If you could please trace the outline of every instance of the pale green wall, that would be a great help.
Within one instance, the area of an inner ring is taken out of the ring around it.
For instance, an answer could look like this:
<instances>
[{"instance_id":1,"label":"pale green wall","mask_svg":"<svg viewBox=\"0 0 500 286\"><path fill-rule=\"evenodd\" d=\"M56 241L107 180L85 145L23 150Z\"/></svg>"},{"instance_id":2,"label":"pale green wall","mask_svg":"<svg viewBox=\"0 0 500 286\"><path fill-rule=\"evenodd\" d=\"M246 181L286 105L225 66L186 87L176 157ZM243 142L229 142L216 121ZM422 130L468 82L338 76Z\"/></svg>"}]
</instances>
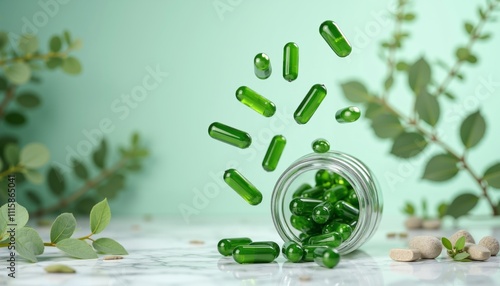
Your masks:
<instances>
[{"instance_id":1,"label":"pale green wall","mask_svg":"<svg viewBox=\"0 0 500 286\"><path fill-rule=\"evenodd\" d=\"M114 145L125 141L133 130L139 130L153 153L144 172L132 177L129 187L112 205L114 214L159 214L180 215L178 207L183 204L192 206L198 190L214 187L221 190L191 219L216 214L269 214L270 193L278 176L291 162L310 151L311 140L321 137L329 139L335 149L350 153L367 163L378 177L384 192L387 215L398 215L404 200L429 196L440 200L473 186L469 178L463 174L448 184L432 184L420 181L422 166L412 167L411 163L423 163L422 158L406 163L388 155L389 142L375 139L366 119L353 124L339 125L333 118L334 111L349 104L340 93L339 83L354 77L363 79L373 90L380 90L385 65L378 59L379 43L391 30L387 9L395 1L267 1L263 0L145 1L73 1L60 5L43 27L38 27L36 33L44 44L52 34L68 29L84 42L83 49L76 54L84 64L83 74L74 78L58 72L41 74L44 83L35 87L43 96L43 108L29 114L32 124L14 132L23 133L24 142L40 141L50 146L53 162L64 162L67 146L75 149L80 140L87 140L81 131L97 128L102 119L109 118L116 127L108 136ZM413 60L424 54L431 63L440 58L449 63L453 60L453 49L465 40L462 23L466 19L476 19L476 5L484 1L446 1L418 1L412 6L419 18L410 25L412 35L403 53L406 57ZM480 65L463 69L467 79L466 83L453 83L451 88L460 98L446 107L472 111L471 101L483 77L500 82L498 49L500 38L497 32L491 42L478 44L475 48L480 57ZM480 100L489 125L485 141L469 154L472 163L484 169L498 153L500 92L498 84L488 97ZM261 205L251 208L223 184L220 175L228 164L234 164L263 191L265 198ZM43 12L40 1L0 1L0 28L19 34L24 25L23 18L33 22L33 17ZM254 144L249 150L241 151L213 140L207 134L207 126L214 121L225 122L246 130L254 136ZM304 126L297 126L290 115L313 83L325 83L330 93L311 122ZM127 115L110 107L124 94L128 94L143 81L149 67L158 68L168 75ZM243 106L234 99L234 92L239 85L248 85L274 100L281 115L269 120ZM327 19L335 20L354 44L354 51L346 60L336 57L318 34L319 23ZM286 151L277 170L272 173L265 173L260 166L269 137L278 131L289 139ZM296 41L301 48L300 78L292 83L285 82L280 75L282 48L287 41ZM252 59L257 52L268 52L273 62L274 72L270 80L262 81L253 76ZM445 116L440 123L452 146L458 147L457 127L460 123L451 116ZM392 96L404 106L410 96L407 87L400 82ZM387 172L400 173L403 181L391 187L385 178ZM219 14L213 4L229 4L230 10ZM487 31L499 31L499 23L488 25ZM445 75L436 69L436 78L440 79Z\"/></svg>"}]
</instances>

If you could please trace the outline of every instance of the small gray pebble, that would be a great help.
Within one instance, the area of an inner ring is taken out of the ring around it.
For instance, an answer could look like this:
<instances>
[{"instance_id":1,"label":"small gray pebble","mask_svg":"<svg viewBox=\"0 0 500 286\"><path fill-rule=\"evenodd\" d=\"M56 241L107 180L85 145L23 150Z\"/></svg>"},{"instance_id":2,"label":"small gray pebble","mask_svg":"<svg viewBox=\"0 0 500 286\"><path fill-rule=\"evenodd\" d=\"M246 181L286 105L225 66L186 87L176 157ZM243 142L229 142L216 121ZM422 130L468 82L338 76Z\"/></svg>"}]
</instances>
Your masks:
<instances>
[{"instance_id":1,"label":"small gray pebble","mask_svg":"<svg viewBox=\"0 0 500 286\"><path fill-rule=\"evenodd\" d=\"M495 238L491 236L485 236L487 237L483 237L479 242L478 245L485 247L490 251L491 255L491 256L495 256L498 254L500 246L499 243L499 241Z\"/></svg>"},{"instance_id":2,"label":"small gray pebble","mask_svg":"<svg viewBox=\"0 0 500 286\"><path fill-rule=\"evenodd\" d=\"M483 261L489 259L491 255L491 253L486 247L478 245L467 243L466 242L465 248L464 248L467 253L469 253L469 258L472 260Z\"/></svg>"},{"instance_id":3,"label":"small gray pebble","mask_svg":"<svg viewBox=\"0 0 500 286\"><path fill-rule=\"evenodd\" d=\"M422 219L418 217L414 216L411 216L406 219L404 224L407 229L418 229L422 228Z\"/></svg>"},{"instance_id":4,"label":"small gray pebble","mask_svg":"<svg viewBox=\"0 0 500 286\"><path fill-rule=\"evenodd\" d=\"M471 234L468 231L464 230L459 230L451 236L450 237L449 239L453 246L460 237L465 236L466 242L470 243L475 244L475 241Z\"/></svg>"},{"instance_id":5,"label":"small gray pebble","mask_svg":"<svg viewBox=\"0 0 500 286\"><path fill-rule=\"evenodd\" d=\"M433 259L437 257L441 254L442 250L442 246L441 242L437 237L431 236L417 236L412 238L409 242L409 247L412 249L418 249L421 253L421 258Z\"/></svg>"},{"instance_id":6,"label":"small gray pebble","mask_svg":"<svg viewBox=\"0 0 500 286\"><path fill-rule=\"evenodd\" d=\"M424 220L422 223L422 227L425 229L432 229L430 230L439 229L441 226L441 220L439 219L427 219L429 220Z\"/></svg>"},{"instance_id":7,"label":"small gray pebble","mask_svg":"<svg viewBox=\"0 0 500 286\"><path fill-rule=\"evenodd\" d=\"M410 262L415 261L421 258L421 252L417 249L391 249L389 254L390 258L396 261L406 262Z\"/></svg>"}]
</instances>

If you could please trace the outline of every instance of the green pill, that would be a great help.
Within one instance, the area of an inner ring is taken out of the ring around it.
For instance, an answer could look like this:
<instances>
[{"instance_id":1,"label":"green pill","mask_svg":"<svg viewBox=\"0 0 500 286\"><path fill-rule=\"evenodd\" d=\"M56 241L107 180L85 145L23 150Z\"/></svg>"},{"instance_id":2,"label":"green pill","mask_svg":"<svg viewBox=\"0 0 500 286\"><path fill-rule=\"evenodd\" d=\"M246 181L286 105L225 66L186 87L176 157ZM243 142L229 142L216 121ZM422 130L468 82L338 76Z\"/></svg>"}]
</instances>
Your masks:
<instances>
[{"instance_id":1,"label":"green pill","mask_svg":"<svg viewBox=\"0 0 500 286\"><path fill-rule=\"evenodd\" d=\"M359 201L357 196L354 190L350 190L350 191L347 197L346 201L352 205L353 206L357 208L359 208Z\"/></svg>"},{"instance_id":2,"label":"green pill","mask_svg":"<svg viewBox=\"0 0 500 286\"><path fill-rule=\"evenodd\" d=\"M323 202L321 200L304 198L294 198L290 203L289 207L291 212L296 215L301 216L308 216L312 214L314 208Z\"/></svg>"},{"instance_id":3,"label":"green pill","mask_svg":"<svg viewBox=\"0 0 500 286\"><path fill-rule=\"evenodd\" d=\"M316 186L316 187L303 191L301 197L305 198L322 199L323 199L324 189L322 186Z\"/></svg>"},{"instance_id":4,"label":"green pill","mask_svg":"<svg viewBox=\"0 0 500 286\"><path fill-rule=\"evenodd\" d=\"M236 97L240 102L249 107L258 113L266 117L270 117L274 115L276 111L276 107L273 102L272 102L258 93L246 86L240 86L236 91Z\"/></svg>"},{"instance_id":5,"label":"green pill","mask_svg":"<svg viewBox=\"0 0 500 286\"><path fill-rule=\"evenodd\" d=\"M334 249L330 248L316 248L313 253L314 261L319 265L323 267L329 268L333 268L338 264L340 260L340 256L338 252Z\"/></svg>"},{"instance_id":6,"label":"green pill","mask_svg":"<svg viewBox=\"0 0 500 286\"><path fill-rule=\"evenodd\" d=\"M325 234L333 232L338 232L341 236L343 241L345 241L351 236L352 232L352 228L351 226L347 224L334 221L335 222L331 222L323 227L323 229L322 233Z\"/></svg>"},{"instance_id":7,"label":"green pill","mask_svg":"<svg viewBox=\"0 0 500 286\"><path fill-rule=\"evenodd\" d=\"M238 246L241 245L246 245L252 243L252 239L245 237L242 237L238 238L225 238L220 240L217 245L217 248L220 254L224 256L228 256L232 254L234 249Z\"/></svg>"},{"instance_id":8,"label":"green pill","mask_svg":"<svg viewBox=\"0 0 500 286\"><path fill-rule=\"evenodd\" d=\"M337 122L342 123L350 123L355 121L359 119L361 113L358 107L352 106L346 108L338 110L335 115Z\"/></svg>"},{"instance_id":9,"label":"green pill","mask_svg":"<svg viewBox=\"0 0 500 286\"><path fill-rule=\"evenodd\" d=\"M297 243L293 241L288 241L283 245L282 249L282 253L285 258L289 261L294 262L299 262L303 259L304 252L303 248Z\"/></svg>"},{"instance_id":10,"label":"green pill","mask_svg":"<svg viewBox=\"0 0 500 286\"><path fill-rule=\"evenodd\" d=\"M327 202L323 202L315 207L313 210L312 214L312 218L315 222L319 224L323 224L327 222L332 216L333 212L333 206L331 203Z\"/></svg>"},{"instance_id":11,"label":"green pill","mask_svg":"<svg viewBox=\"0 0 500 286\"><path fill-rule=\"evenodd\" d=\"M275 250L272 246L266 245L240 245L235 248L233 252L233 258L236 262L241 264L252 263L269 263L275 260L276 255L275 254Z\"/></svg>"},{"instance_id":12,"label":"green pill","mask_svg":"<svg viewBox=\"0 0 500 286\"><path fill-rule=\"evenodd\" d=\"M359 210L350 204L342 200L341 200L334 204L334 206L333 211L336 217L343 218L341 219L353 221L351 220L357 220L359 214Z\"/></svg>"},{"instance_id":13,"label":"green pill","mask_svg":"<svg viewBox=\"0 0 500 286\"><path fill-rule=\"evenodd\" d=\"M328 141L324 139L318 139L312 142L312 148L315 153L325 153L329 151L330 149L330 145Z\"/></svg>"},{"instance_id":14,"label":"green pill","mask_svg":"<svg viewBox=\"0 0 500 286\"><path fill-rule=\"evenodd\" d=\"M269 57L267 54L263 53L258 53L254 58L254 72L256 76L260 79L265 79L269 78L272 72L271 62Z\"/></svg>"},{"instance_id":15,"label":"green pill","mask_svg":"<svg viewBox=\"0 0 500 286\"><path fill-rule=\"evenodd\" d=\"M275 251L275 257L276 259L279 255L281 249L280 248L278 244L272 241L262 241L258 242L253 242L248 245L264 245L271 246Z\"/></svg>"},{"instance_id":16,"label":"green pill","mask_svg":"<svg viewBox=\"0 0 500 286\"><path fill-rule=\"evenodd\" d=\"M337 185L342 185L348 187L346 188L351 188L351 186L349 182L344 178L341 176L337 174L334 174L334 183Z\"/></svg>"},{"instance_id":17,"label":"green pill","mask_svg":"<svg viewBox=\"0 0 500 286\"><path fill-rule=\"evenodd\" d=\"M312 233L321 232L321 228L311 219L313 218L308 217L293 215L290 218L290 222L293 227L298 230L304 233Z\"/></svg>"},{"instance_id":18,"label":"green pill","mask_svg":"<svg viewBox=\"0 0 500 286\"><path fill-rule=\"evenodd\" d=\"M301 197L303 192L307 190L312 188L312 186L307 183L305 183L298 187L297 189L293 194L293 198Z\"/></svg>"},{"instance_id":19,"label":"green pill","mask_svg":"<svg viewBox=\"0 0 500 286\"><path fill-rule=\"evenodd\" d=\"M323 245L335 248L339 246L343 242L342 238L340 234L336 232L330 232L330 233L313 236L310 237L308 243L310 245Z\"/></svg>"},{"instance_id":20,"label":"green pill","mask_svg":"<svg viewBox=\"0 0 500 286\"><path fill-rule=\"evenodd\" d=\"M283 58L283 78L289 82L293 81L298 78L299 60L299 49L297 44L292 42L288 42L284 47Z\"/></svg>"},{"instance_id":21,"label":"green pill","mask_svg":"<svg viewBox=\"0 0 500 286\"><path fill-rule=\"evenodd\" d=\"M325 97L327 93L326 86L319 84L314 84L311 88L298 107L294 114L295 121L299 124L306 124L311 118Z\"/></svg>"},{"instance_id":22,"label":"green pill","mask_svg":"<svg viewBox=\"0 0 500 286\"><path fill-rule=\"evenodd\" d=\"M337 25L332 21L327 21L323 22L320 26L319 31L321 35L335 53L340 57L345 57L349 55L352 51L352 47Z\"/></svg>"},{"instance_id":23,"label":"green pill","mask_svg":"<svg viewBox=\"0 0 500 286\"><path fill-rule=\"evenodd\" d=\"M245 132L223 124L218 122L214 122L209 126L208 130L209 136L215 139L228 144L238 147L242 149L249 147L251 144L252 140L249 134Z\"/></svg>"},{"instance_id":24,"label":"green pill","mask_svg":"<svg viewBox=\"0 0 500 286\"><path fill-rule=\"evenodd\" d=\"M262 196L261 192L235 169L229 169L225 171L223 178L226 183L243 198L247 202L252 205L258 205L262 200Z\"/></svg>"},{"instance_id":25,"label":"green pill","mask_svg":"<svg viewBox=\"0 0 500 286\"><path fill-rule=\"evenodd\" d=\"M307 246L303 246L304 253L303 257L303 261L306 262L310 262L314 261L314 252L316 249L320 249L324 248L324 249L328 248L327 246L309 245L305 245Z\"/></svg>"},{"instance_id":26,"label":"green pill","mask_svg":"<svg viewBox=\"0 0 500 286\"><path fill-rule=\"evenodd\" d=\"M270 172L275 170L277 166L284 149L286 144L286 138L281 135L277 135L272 138L262 163L262 166L265 170Z\"/></svg>"},{"instance_id":27,"label":"green pill","mask_svg":"<svg viewBox=\"0 0 500 286\"><path fill-rule=\"evenodd\" d=\"M327 201L331 203L335 203L340 200L343 199L349 195L349 192L347 188L343 185L337 185L325 191L324 196L325 201Z\"/></svg>"},{"instance_id":28,"label":"green pill","mask_svg":"<svg viewBox=\"0 0 500 286\"><path fill-rule=\"evenodd\" d=\"M335 182L335 174L332 172L328 170L325 169L321 169L316 172L315 177L316 186L318 186L322 187L326 189L330 188Z\"/></svg>"}]
</instances>

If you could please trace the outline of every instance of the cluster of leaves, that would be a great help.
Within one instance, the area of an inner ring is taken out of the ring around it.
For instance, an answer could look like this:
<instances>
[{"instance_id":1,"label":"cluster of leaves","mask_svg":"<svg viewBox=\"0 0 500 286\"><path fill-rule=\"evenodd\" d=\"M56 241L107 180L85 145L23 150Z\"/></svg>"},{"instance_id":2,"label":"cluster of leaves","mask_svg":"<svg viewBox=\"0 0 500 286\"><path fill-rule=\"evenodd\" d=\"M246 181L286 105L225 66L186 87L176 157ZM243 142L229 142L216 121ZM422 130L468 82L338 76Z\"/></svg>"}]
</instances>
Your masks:
<instances>
[{"instance_id":1,"label":"cluster of leaves","mask_svg":"<svg viewBox=\"0 0 500 286\"><path fill-rule=\"evenodd\" d=\"M470 256L469 253L465 252L464 248L465 248L466 239L464 235L456 241L455 245L451 245L453 244L445 237L441 237L443 238L441 240L443 245L447 250L448 255L455 261L466 262L470 262L471 260L467 258Z\"/></svg>"},{"instance_id":2,"label":"cluster of leaves","mask_svg":"<svg viewBox=\"0 0 500 286\"><path fill-rule=\"evenodd\" d=\"M408 0L400 1L395 17L396 23L396 30L390 41L382 42L382 48L389 67L388 74L384 81L384 89L379 95L369 90L364 84L357 80L345 81L341 86L345 97L351 102L365 104L365 117L371 121L371 127L377 137L392 141L391 154L399 158L406 159L414 157L420 154L431 144L436 144L444 151L433 155L426 164L422 178L434 182L443 182L454 178L459 171L466 171L477 183L481 195L470 193L462 194L452 200L448 207L440 206L441 210L446 208L446 214L456 218L466 214L475 207L480 197L484 197L490 205L494 215L500 214L500 203L495 204L491 198L488 191L489 187L500 189L500 162L492 163L481 175L477 175L468 163L466 155L469 150L477 146L484 137L486 129L486 122L479 109L467 115L463 120L460 126L459 134L463 147L463 152L459 153L448 146L446 142L439 138L437 128L442 113L442 107L439 102L444 94L450 101L456 97L448 90L448 84L454 79L464 80L464 75L458 72L462 64L477 64L478 58L472 51L472 45L477 41L485 41L491 38L490 34L481 32L485 23L492 21L491 15L498 7L500 0L488 1L485 8L478 8L478 15L479 19L476 24L466 21L464 26L468 39L467 45L457 47L455 62L450 68L438 60L437 66L444 66L447 71L447 76L440 85L434 80L431 66L423 56L412 63L402 60L397 60L395 54L396 48L401 48L409 33L401 31L401 22L415 19L415 14L404 12ZM405 79L412 95L411 100L413 107L409 115L399 110L389 102L388 97L396 76Z\"/></svg>"},{"instance_id":3,"label":"cluster of leaves","mask_svg":"<svg viewBox=\"0 0 500 286\"><path fill-rule=\"evenodd\" d=\"M403 213L409 216L413 216L417 215L417 213L416 208L414 204L410 202L406 202L403 209ZM437 208L436 210L437 214L437 218L442 219L447 213L448 204L444 203L440 203ZM431 217L428 213L428 204L426 199L423 199L421 205L421 218L425 220L425 219L429 219Z\"/></svg>"},{"instance_id":4,"label":"cluster of leaves","mask_svg":"<svg viewBox=\"0 0 500 286\"><path fill-rule=\"evenodd\" d=\"M79 238L72 238L76 228L77 224L75 217L70 213L63 213L56 218L52 224L50 232L50 242L44 242L36 230L26 226L29 219L28 211L23 207L16 203L10 203L16 206L5 204L0 209L0 247L10 247L9 250L14 250L22 257L31 262L37 262L37 256L44 253L45 246L55 247L61 250L71 257L82 259L91 259L98 258L97 253L105 254L122 255L128 254L123 246L111 238L102 238L94 239L93 236L102 232L109 224L111 217L111 212L107 200L105 199L93 206L90 212L90 234ZM15 231L15 243L10 243L11 229L7 226L7 222L16 224ZM15 207L15 216L9 216L8 209ZM90 246L87 240L92 242Z\"/></svg>"}]
</instances>

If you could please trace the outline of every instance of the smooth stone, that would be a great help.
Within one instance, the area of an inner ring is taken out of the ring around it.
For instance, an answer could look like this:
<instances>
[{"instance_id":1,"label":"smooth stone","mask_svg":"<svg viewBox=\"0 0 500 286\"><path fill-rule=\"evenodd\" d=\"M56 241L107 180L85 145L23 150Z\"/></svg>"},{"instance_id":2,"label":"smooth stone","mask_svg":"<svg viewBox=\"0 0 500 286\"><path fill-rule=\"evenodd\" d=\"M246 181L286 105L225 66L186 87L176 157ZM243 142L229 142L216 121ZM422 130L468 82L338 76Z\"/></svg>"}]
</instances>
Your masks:
<instances>
[{"instance_id":1,"label":"smooth stone","mask_svg":"<svg viewBox=\"0 0 500 286\"><path fill-rule=\"evenodd\" d=\"M459 230L451 236L450 237L449 239L453 246L460 237L465 236L466 242L470 243L475 244L475 241L471 234L468 231L464 230Z\"/></svg>"},{"instance_id":2,"label":"smooth stone","mask_svg":"<svg viewBox=\"0 0 500 286\"><path fill-rule=\"evenodd\" d=\"M422 227L425 229L433 230L438 229L440 229L441 225L441 220L439 219L427 219L429 220L424 220L422 223Z\"/></svg>"},{"instance_id":3,"label":"smooth stone","mask_svg":"<svg viewBox=\"0 0 500 286\"><path fill-rule=\"evenodd\" d=\"M495 238L491 236L485 236L479 241L478 245L482 246L486 248L490 251L491 255L491 256L495 256L498 254L500 246L499 243L499 241Z\"/></svg>"},{"instance_id":4,"label":"smooth stone","mask_svg":"<svg viewBox=\"0 0 500 286\"><path fill-rule=\"evenodd\" d=\"M418 217L414 216L411 216L406 219L404 224L407 229L418 229L422 228L422 219Z\"/></svg>"},{"instance_id":5,"label":"smooth stone","mask_svg":"<svg viewBox=\"0 0 500 286\"><path fill-rule=\"evenodd\" d=\"M491 254L491 252L485 247L484 246L467 243L466 244L464 250L470 255L469 257L471 260L484 261L490 258Z\"/></svg>"},{"instance_id":6,"label":"smooth stone","mask_svg":"<svg viewBox=\"0 0 500 286\"><path fill-rule=\"evenodd\" d=\"M391 249L389 254L390 258L396 261L405 262L410 262L415 261L421 258L421 252L417 249Z\"/></svg>"},{"instance_id":7,"label":"smooth stone","mask_svg":"<svg viewBox=\"0 0 500 286\"><path fill-rule=\"evenodd\" d=\"M442 246L441 242L437 237L431 236L417 236L412 238L409 242L409 247L412 249L418 249L421 253L421 258L433 259L437 257L441 254L442 250Z\"/></svg>"}]
</instances>

